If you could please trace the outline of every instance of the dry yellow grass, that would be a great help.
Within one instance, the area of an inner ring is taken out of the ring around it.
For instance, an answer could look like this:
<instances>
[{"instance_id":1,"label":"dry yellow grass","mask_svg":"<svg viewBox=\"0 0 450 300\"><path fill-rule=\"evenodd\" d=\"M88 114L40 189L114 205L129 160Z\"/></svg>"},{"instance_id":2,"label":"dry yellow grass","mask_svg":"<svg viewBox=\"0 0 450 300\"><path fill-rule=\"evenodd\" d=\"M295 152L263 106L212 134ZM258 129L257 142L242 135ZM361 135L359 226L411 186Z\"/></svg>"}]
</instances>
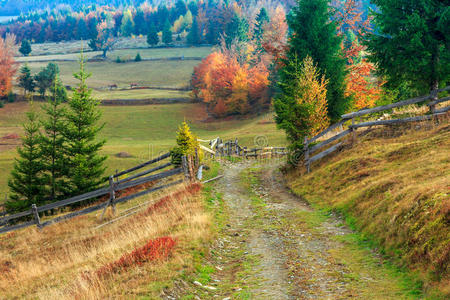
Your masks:
<instances>
[{"instance_id":1,"label":"dry yellow grass","mask_svg":"<svg viewBox=\"0 0 450 300\"><path fill-rule=\"evenodd\" d=\"M204 211L201 196L189 193L182 187L181 197L171 198L167 207L135 215L97 230L95 228L100 222L95 215L82 217L63 223L50 226L41 231L33 228L12 233L0 237L0 298L81 299L130 298L141 296L158 296L161 282L165 282L176 276L181 269L192 267L190 249L210 239L210 216ZM174 254L165 262L150 262L103 279L87 280L83 274L87 272L91 273L101 267L116 260L137 247L141 247L150 240L168 235L177 241Z\"/></svg>"},{"instance_id":2,"label":"dry yellow grass","mask_svg":"<svg viewBox=\"0 0 450 300\"><path fill-rule=\"evenodd\" d=\"M294 191L310 202L321 207L336 210L343 214L348 222L391 256L397 257L411 269L420 273L426 287L436 286L445 294L450 294L449 286L450 280L450 228L449 223L450 201L450 126L448 120L444 118L439 125L429 122L410 124L409 126L376 128L364 136L359 137L352 146L350 140L344 150L313 165L311 174L306 174L301 170L289 174L289 184Z\"/></svg>"}]
</instances>

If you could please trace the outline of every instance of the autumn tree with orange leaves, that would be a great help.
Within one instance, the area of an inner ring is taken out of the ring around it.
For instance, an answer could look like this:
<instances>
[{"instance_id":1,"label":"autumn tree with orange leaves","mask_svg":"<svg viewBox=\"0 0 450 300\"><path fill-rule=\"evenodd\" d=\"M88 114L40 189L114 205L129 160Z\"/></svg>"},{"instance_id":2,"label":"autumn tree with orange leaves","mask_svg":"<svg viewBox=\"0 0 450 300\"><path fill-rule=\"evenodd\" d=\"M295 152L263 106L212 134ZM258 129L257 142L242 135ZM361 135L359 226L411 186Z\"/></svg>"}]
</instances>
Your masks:
<instances>
[{"instance_id":1,"label":"autumn tree with orange leaves","mask_svg":"<svg viewBox=\"0 0 450 300\"><path fill-rule=\"evenodd\" d=\"M4 39L0 37L0 98L5 97L12 89L12 80L15 73L17 69L14 63L14 56L16 49L15 36L7 34Z\"/></svg>"},{"instance_id":2,"label":"autumn tree with orange leaves","mask_svg":"<svg viewBox=\"0 0 450 300\"><path fill-rule=\"evenodd\" d=\"M209 110L218 117L222 117L235 114L246 114L252 111L265 108L270 104L270 99L268 96L268 69L261 63L252 66L246 62L240 62L237 54L229 51L219 50L209 55L199 66L195 67L193 77L191 81L193 88L193 97L207 104Z\"/></svg>"},{"instance_id":3,"label":"autumn tree with orange leaves","mask_svg":"<svg viewBox=\"0 0 450 300\"><path fill-rule=\"evenodd\" d=\"M334 8L334 15L337 21L338 32L344 39L342 46L345 57L347 61L347 66L348 74L346 80L347 85L345 95L353 97L353 109L361 109L375 106L376 101L381 97L381 87L382 83L373 76L375 72L375 66L366 59L364 53L366 47L361 44L359 38L371 31L370 18L363 20L361 7L361 1L355 0L350 0L340 1L336 0L331 4Z\"/></svg>"},{"instance_id":4,"label":"autumn tree with orange leaves","mask_svg":"<svg viewBox=\"0 0 450 300\"><path fill-rule=\"evenodd\" d=\"M218 117L223 117L237 114L241 115L266 109L270 106L271 97L269 75L271 70L277 71L272 67L277 60L285 54L287 27L284 8L280 6L269 10L269 20L261 24L258 30L254 30L250 27L247 33L249 41L242 41L236 38L230 42L223 38L220 47L203 60L195 69L191 81L193 89L192 95L197 100L206 103L209 111ZM242 17L240 9L234 12Z\"/></svg>"}]
</instances>

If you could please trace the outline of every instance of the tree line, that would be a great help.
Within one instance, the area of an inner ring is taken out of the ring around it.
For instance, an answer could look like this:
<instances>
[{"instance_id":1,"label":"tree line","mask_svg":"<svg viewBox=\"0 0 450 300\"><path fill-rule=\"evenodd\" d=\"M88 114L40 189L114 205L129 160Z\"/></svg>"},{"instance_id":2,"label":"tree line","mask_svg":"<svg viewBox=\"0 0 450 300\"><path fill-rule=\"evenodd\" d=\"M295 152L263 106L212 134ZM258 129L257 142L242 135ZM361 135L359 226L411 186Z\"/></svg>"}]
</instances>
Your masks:
<instances>
[{"instance_id":1,"label":"tree line","mask_svg":"<svg viewBox=\"0 0 450 300\"><path fill-rule=\"evenodd\" d=\"M243 26L246 21L238 11L244 11L248 12L257 11L261 6L259 1L246 2L235 0L226 1L222 0L188 1L178 0L171 3L162 2L156 7L144 1L140 6L128 6L116 7L112 5L96 6L98 5L85 6L77 10L65 6L61 8L45 11L32 12L21 16L8 24L0 26L0 36L10 33L15 35L19 41L26 40L36 43L41 43L49 41L54 42L73 40L100 40L99 36L105 36L104 28L108 29L108 38L127 37L134 35L154 36L155 32L160 34L163 43L168 44L172 42L172 35L185 39L191 44L217 44L220 40L221 35L226 34L230 39L238 27ZM155 40L149 37L149 41ZM290 5L286 2L285 7Z\"/></svg>"},{"instance_id":2,"label":"tree line","mask_svg":"<svg viewBox=\"0 0 450 300\"><path fill-rule=\"evenodd\" d=\"M22 144L18 149L18 158L15 159L9 182L10 192L9 200L5 204L7 210L12 213L29 209L31 204L42 205L91 191L99 186L105 180L103 176L105 169L104 162L107 158L99 153L106 140L97 139L98 134L103 126L99 123L101 114L98 108L99 101L91 97L91 91L87 86L86 81L90 76L85 69L85 61L81 55L79 71L74 76L79 82L72 92L72 96L68 98L66 90L57 76L57 71L54 67L46 68L48 72L53 72L49 89L50 93L47 97L47 102L41 106L42 113L38 113L30 95L30 102L31 110L27 114L27 120L24 126L24 135L22 139Z\"/></svg>"}]
</instances>

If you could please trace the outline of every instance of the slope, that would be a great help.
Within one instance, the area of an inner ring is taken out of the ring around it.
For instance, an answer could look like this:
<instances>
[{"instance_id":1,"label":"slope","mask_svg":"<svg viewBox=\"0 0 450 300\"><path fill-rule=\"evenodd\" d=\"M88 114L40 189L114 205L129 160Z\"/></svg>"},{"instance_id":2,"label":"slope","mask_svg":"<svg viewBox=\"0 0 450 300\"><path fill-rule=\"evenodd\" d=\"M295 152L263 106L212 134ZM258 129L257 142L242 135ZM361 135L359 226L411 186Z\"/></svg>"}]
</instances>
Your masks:
<instances>
[{"instance_id":1,"label":"slope","mask_svg":"<svg viewBox=\"0 0 450 300\"><path fill-rule=\"evenodd\" d=\"M408 128L380 128L371 130L364 136L357 139L355 144L348 143L344 150L314 166L311 173L307 174L302 170L288 172L287 176L290 187L295 193L314 205L321 208L338 211L346 217L347 223L364 234L363 242L379 247L388 257L394 257L397 263L417 272L425 284L424 289L436 287L445 294L449 294L450 230L450 199L449 195L450 181L450 127L447 121L440 125L428 124L415 124Z\"/></svg>"}]
</instances>

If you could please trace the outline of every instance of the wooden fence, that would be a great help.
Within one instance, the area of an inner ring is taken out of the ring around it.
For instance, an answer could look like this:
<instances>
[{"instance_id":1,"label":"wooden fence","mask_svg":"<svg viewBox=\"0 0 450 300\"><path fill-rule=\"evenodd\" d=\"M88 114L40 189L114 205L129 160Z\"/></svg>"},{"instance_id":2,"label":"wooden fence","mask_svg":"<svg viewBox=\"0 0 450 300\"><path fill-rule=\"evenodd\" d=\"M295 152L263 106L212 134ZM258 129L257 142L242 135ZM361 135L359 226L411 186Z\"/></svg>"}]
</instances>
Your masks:
<instances>
[{"instance_id":1,"label":"wooden fence","mask_svg":"<svg viewBox=\"0 0 450 300\"><path fill-rule=\"evenodd\" d=\"M305 136L304 143L304 161L308 172L310 172L311 164L336 151L342 146L343 142L339 142L319 153L312 155L317 151L322 149L336 141L340 140L350 134L356 136L355 131L360 128L375 126L387 126L434 119L439 116L445 115L450 109L450 105L436 110L436 105L450 100L450 97L444 97L439 99L438 94L450 90L450 85L445 88L433 91L431 94L402 101L386 105L358 111L343 115L340 121L334 124L315 136L309 139ZM356 118L383 111L390 110L395 108L419 103L429 101L427 104L429 108L429 113L419 116L398 119L369 121L356 123ZM336 130L339 129L337 134L327 139L316 143L319 139ZM350 123L350 119L351 123L345 131L343 126L347 123Z\"/></svg>"},{"instance_id":2,"label":"wooden fence","mask_svg":"<svg viewBox=\"0 0 450 300\"><path fill-rule=\"evenodd\" d=\"M201 140L198 141L204 142L208 142L210 146L210 149L206 147L202 146L201 147L204 151L214 157L241 157L245 159L252 158L269 158L282 156L287 155L286 148L284 147L266 147L250 148L239 145L238 139L231 140L224 142L221 138L217 138L211 141Z\"/></svg>"},{"instance_id":3,"label":"wooden fence","mask_svg":"<svg viewBox=\"0 0 450 300\"><path fill-rule=\"evenodd\" d=\"M112 208L115 213L116 204L126 202L138 197L176 185L181 183L185 180L193 180L195 177L195 171L199 164L198 158L184 157L182 167L177 167L157 173L156 172L173 166L171 162L168 162L155 167L154 164L166 160L171 157L169 152L156 158L129 169L117 173L109 177L108 185L87 193L56 202L37 207L34 203L30 209L22 212L0 218L0 234L35 225L40 228L79 216L85 215L96 211L103 210L102 218L108 207ZM63 208L77 203L81 204L85 201L99 198L109 194L108 200L82 209L58 216L50 220L41 223L39 214L48 211ZM151 187L133 194L116 198L117 192L145 184L154 183ZM161 185L155 186L161 179L168 179L171 178L175 180ZM185 174L184 179L173 178L180 174ZM19 221L27 218L32 220L18 223ZM129 174L139 170L141 172L130 175ZM146 170L142 170L148 167L152 167ZM124 175L130 176L123 178Z\"/></svg>"}]
</instances>

